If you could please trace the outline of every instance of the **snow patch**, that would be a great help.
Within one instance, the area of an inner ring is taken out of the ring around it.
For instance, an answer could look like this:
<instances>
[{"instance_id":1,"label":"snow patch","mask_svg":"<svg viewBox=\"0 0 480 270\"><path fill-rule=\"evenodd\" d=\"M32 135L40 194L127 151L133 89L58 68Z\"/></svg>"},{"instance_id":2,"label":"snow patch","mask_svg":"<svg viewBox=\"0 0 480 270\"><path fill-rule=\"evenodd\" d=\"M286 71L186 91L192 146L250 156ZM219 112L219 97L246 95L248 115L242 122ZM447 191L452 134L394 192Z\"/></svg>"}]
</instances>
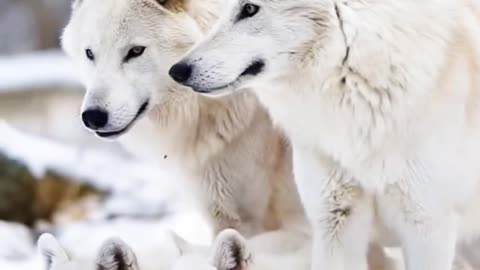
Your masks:
<instances>
[{"instance_id":1,"label":"snow patch","mask_svg":"<svg viewBox=\"0 0 480 270\"><path fill-rule=\"evenodd\" d=\"M70 86L80 88L80 83L72 64L68 58L59 50L50 50L22 55L8 56L4 56L0 57L0 93L22 90L35 89L48 89L45 87L58 86Z\"/></svg>"}]
</instances>

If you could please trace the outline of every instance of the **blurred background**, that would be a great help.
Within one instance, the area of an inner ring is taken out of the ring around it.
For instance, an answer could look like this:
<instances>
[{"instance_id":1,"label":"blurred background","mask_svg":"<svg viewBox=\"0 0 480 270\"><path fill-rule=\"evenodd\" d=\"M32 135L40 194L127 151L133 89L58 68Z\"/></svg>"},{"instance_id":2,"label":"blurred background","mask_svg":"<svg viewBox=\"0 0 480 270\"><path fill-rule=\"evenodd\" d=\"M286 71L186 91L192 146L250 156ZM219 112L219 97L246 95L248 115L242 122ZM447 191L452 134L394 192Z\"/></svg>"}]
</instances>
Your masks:
<instances>
[{"instance_id":1,"label":"blurred background","mask_svg":"<svg viewBox=\"0 0 480 270\"><path fill-rule=\"evenodd\" d=\"M152 250L156 244L160 245L167 229L171 229L194 242L207 243L210 238L208 227L192 208L187 195L181 192L179 174L145 160L137 159L117 144L103 141L86 132L81 124L79 113L83 90L69 61L59 49L59 37L69 16L71 0L0 0L0 270L42 270L44 266L35 249L35 242L42 232L54 233L73 255L88 256L105 238L114 235L124 238L137 250Z\"/></svg>"}]
</instances>

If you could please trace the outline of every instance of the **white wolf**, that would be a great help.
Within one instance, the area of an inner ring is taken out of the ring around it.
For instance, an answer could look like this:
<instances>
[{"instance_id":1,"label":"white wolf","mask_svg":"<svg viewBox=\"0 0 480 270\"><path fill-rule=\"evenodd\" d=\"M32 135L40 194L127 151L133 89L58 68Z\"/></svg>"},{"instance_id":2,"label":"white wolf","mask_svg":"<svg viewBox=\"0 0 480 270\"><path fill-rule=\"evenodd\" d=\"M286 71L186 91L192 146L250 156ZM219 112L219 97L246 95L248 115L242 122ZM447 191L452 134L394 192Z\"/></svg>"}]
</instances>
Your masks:
<instances>
[{"instance_id":1,"label":"white wolf","mask_svg":"<svg viewBox=\"0 0 480 270\"><path fill-rule=\"evenodd\" d=\"M401 243L408 270L451 270L458 233L466 207L475 193L480 175L480 16L478 0L227 0L222 18L214 30L181 61L170 69L170 74L174 79L203 93L219 95L246 87L253 87L261 100L290 138L294 149L294 170L299 191L314 231L312 270L367 269L365 256L369 236L382 232L388 243ZM472 220L478 222L478 209Z\"/></svg>"},{"instance_id":2,"label":"white wolf","mask_svg":"<svg viewBox=\"0 0 480 270\"><path fill-rule=\"evenodd\" d=\"M135 153L149 156L161 161L171 161L187 174L190 189L198 200L201 209L211 222L216 233L226 228L236 228L247 236L254 235L263 231L299 227L303 229L306 219L293 178L290 145L273 126L266 112L259 104L254 94L247 92L217 100L205 98L174 82L168 75L168 69L176 61L202 36L202 31L213 23L217 9L216 1L163 0L78 0L74 2L71 19L64 32L62 40L63 48L79 67L87 90L82 109L82 117L85 125L101 137L115 138L122 135L125 145Z\"/></svg>"}]
</instances>

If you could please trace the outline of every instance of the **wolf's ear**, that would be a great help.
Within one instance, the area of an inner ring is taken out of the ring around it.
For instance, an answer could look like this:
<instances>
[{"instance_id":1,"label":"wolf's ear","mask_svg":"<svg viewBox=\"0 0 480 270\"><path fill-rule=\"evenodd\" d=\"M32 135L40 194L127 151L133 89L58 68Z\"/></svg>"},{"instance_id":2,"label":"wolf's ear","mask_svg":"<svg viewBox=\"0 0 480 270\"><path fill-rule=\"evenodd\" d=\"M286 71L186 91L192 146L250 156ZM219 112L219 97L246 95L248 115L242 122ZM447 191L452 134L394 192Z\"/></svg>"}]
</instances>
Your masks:
<instances>
[{"instance_id":1,"label":"wolf's ear","mask_svg":"<svg viewBox=\"0 0 480 270\"><path fill-rule=\"evenodd\" d=\"M50 234L46 233L41 235L38 240L37 245L39 251L47 262L47 269L51 269L55 265L59 265L64 264L71 261L66 252L54 236Z\"/></svg>"},{"instance_id":2,"label":"wolf's ear","mask_svg":"<svg viewBox=\"0 0 480 270\"><path fill-rule=\"evenodd\" d=\"M241 236L239 232L231 229L227 229L220 233L215 241L213 248L213 264L220 270L246 270L250 261L252 256L250 252L247 247L247 243L245 239Z\"/></svg>"},{"instance_id":3,"label":"wolf's ear","mask_svg":"<svg viewBox=\"0 0 480 270\"><path fill-rule=\"evenodd\" d=\"M118 238L112 238L104 242L104 243L101 247L96 261L98 270L139 270L137 259L135 254L131 248L124 242Z\"/></svg>"},{"instance_id":4,"label":"wolf's ear","mask_svg":"<svg viewBox=\"0 0 480 270\"><path fill-rule=\"evenodd\" d=\"M153 0L155 1L162 6L169 10L174 11L185 10L187 5L187 2L190 0Z\"/></svg>"},{"instance_id":5,"label":"wolf's ear","mask_svg":"<svg viewBox=\"0 0 480 270\"><path fill-rule=\"evenodd\" d=\"M190 243L175 232L171 230L168 231L172 238L176 247L181 255L187 253L193 249L192 245Z\"/></svg>"}]
</instances>

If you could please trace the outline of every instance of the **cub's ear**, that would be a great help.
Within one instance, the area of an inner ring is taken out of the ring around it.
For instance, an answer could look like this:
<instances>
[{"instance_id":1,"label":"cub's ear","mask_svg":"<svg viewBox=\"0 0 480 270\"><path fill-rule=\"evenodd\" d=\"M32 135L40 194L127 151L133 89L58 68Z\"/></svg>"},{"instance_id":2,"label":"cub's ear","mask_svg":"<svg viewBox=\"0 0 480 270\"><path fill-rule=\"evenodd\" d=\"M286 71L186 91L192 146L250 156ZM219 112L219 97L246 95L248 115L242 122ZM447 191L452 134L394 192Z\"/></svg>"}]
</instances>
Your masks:
<instances>
[{"instance_id":1,"label":"cub's ear","mask_svg":"<svg viewBox=\"0 0 480 270\"><path fill-rule=\"evenodd\" d=\"M47 269L53 269L54 266L69 263L70 259L64 249L53 235L45 233L41 235L38 240L37 245L39 251L42 255L46 261L47 265Z\"/></svg>"},{"instance_id":2,"label":"cub's ear","mask_svg":"<svg viewBox=\"0 0 480 270\"><path fill-rule=\"evenodd\" d=\"M247 247L247 243L245 239L241 236L239 232L231 229L228 229L221 232L217 237L214 244L213 249L213 265L217 267L217 269L222 270L246 270L251 259L252 255L249 251Z\"/></svg>"},{"instance_id":3,"label":"cub's ear","mask_svg":"<svg viewBox=\"0 0 480 270\"><path fill-rule=\"evenodd\" d=\"M112 238L104 242L104 243L101 247L96 261L98 270L139 270L139 268L136 256L132 249L124 242L118 238Z\"/></svg>"},{"instance_id":4,"label":"cub's ear","mask_svg":"<svg viewBox=\"0 0 480 270\"><path fill-rule=\"evenodd\" d=\"M171 230L169 230L169 234L170 234L174 242L176 247L181 255L183 255L193 250L193 245L192 245L186 240L175 232Z\"/></svg>"}]
</instances>

